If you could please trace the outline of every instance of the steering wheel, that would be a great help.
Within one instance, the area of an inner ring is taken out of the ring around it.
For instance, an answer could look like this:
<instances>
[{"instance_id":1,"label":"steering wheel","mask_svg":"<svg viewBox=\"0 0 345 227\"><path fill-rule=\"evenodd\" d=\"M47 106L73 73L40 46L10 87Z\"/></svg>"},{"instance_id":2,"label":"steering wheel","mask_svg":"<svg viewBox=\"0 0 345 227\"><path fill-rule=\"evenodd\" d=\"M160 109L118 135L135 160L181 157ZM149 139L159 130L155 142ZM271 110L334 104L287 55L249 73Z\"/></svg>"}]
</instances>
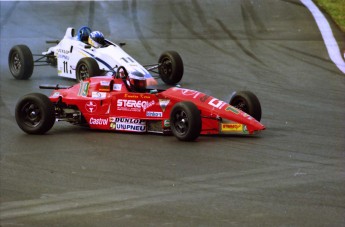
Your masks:
<instances>
[{"instance_id":1,"label":"steering wheel","mask_svg":"<svg viewBox=\"0 0 345 227\"><path fill-rule=\"evenodd\" d=\"M128 77L128 73L125 67L123 66L119 66L117 69L116 74L116 78L125 79Z\"/></svg>"}]
</instances>

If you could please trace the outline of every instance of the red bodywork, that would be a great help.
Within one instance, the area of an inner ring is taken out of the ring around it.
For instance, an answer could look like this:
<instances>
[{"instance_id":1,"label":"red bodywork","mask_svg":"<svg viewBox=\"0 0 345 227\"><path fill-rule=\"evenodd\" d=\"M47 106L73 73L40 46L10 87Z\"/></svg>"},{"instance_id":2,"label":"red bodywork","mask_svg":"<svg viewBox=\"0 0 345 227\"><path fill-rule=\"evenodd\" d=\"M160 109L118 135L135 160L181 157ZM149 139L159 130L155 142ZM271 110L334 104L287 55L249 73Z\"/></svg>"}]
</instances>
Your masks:
<instances>
[{"instance_id":1,"label":"red bodywork","mask_svg":"<svg viewBox=\"0 0 345 227\"><path fill-rule=\"evenodd\" d=\"M194 103L200 111L202 122L202 127L201 134L251 134L266 128L252 117L238 109L218 99L197 91L183 88L173 87L166 90L161 90L149 89L143 93L129 91L124 80L110 77L93 77L66 89L55 89L49 98L54 103L62 102L68 107L70 106L77 107L89 127L94 129L137 132L145 132L166 133L170 133L170 114L171 110L176 103L183 101L189 101Z\"/></svg>"}]
</instances>

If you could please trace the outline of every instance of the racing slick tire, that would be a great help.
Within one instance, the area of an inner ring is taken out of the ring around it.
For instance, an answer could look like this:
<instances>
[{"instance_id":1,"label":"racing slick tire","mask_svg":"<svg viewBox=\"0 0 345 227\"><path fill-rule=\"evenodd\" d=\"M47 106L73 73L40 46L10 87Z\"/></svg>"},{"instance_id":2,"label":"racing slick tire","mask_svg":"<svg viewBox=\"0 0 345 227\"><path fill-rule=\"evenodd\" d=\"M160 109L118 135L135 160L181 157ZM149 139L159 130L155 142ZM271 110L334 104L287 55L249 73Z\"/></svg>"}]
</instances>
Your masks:
<instances>
[{"instance_id":1,"label":"racing slick tire","mask_svg":"<svg viewBox=\"0 0 345 227\"><path fill-rule=\"evenodd\" d=\"M9 53L8 60L9 68L12 75L15 79L21 80L25 80L30 78L33 72L34 66L34 62L32 53L28 46L24 45L17 45L12 47Z\"/></svg>"},{"instance_id":2,"label":"racing slick tire","mask_svg":"<svg viewBox=\"0 0 345 227\"><path fill-rule=\"evenodd\" d=\"M86 57L81 59L80 59L78 63L77 62L76 73L76 79L78 82L94 76L99 76L101 71L100 72L99 66L96 60L92 58L88 57Z\"/></svg>"},{"instance_id":3,"label":"racing slick tire","mask_svg":"<svg viewBox=\"0 0 345 227\"><path fill-rule=\"evenodd\" d=\"M173 135L182 141L194 141L199 136L201 131L202 123L200 112L196 105L191 102L180 102L175 104L170 114L170 125Z\"/></svg>"},{"instance_id":4,"label":"racing slick tire","mask_svg":"<svg viewBox=\"0 0 345 227\"><path fill-rule=\"evenodd\" d=\"M231 98L229 104L241 110L250 115L258 121L262 120L261 119L262 112L261 107L259 100L256 95L249 91L240 91L234 93Z\"/></svg>"},{"instance_id":5,"label":"racing slick tire","mask_svg":"<svg viewBox=\"0 0 345 227\"><path fill-rule=\"evenodd\" d=\"M158 69L159 74L164 83L168 84L169 85L174 85L178 83L182 78L184 72L184 68L182 59L178 53L174 51L167 51L163 53L162 53L158 61L159 66Z\"/></svg>"},{"instance_id":6,"label":"racing slick tire","mask_svg":"<svg viewBox=\"0 0 345 227\"><path fill-rule=\"evenodd\" d=\"M16 106L15 111L15 118L19 127L25 132L29 134L43 134L50 130L54 124L55 120L55 110L53 104L48 97L42 94L38 93L32 93L24 96L19 100Z\"/></svg>"}]
</instances>

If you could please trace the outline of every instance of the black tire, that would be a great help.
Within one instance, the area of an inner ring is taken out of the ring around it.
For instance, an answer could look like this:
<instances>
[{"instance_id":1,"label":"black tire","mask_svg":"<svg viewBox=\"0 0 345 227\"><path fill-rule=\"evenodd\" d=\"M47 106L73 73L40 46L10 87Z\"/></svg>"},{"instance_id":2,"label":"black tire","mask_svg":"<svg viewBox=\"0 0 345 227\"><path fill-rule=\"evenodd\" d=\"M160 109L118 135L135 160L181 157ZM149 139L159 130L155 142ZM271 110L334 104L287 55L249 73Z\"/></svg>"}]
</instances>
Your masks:
<instances>
[{"instance_id":1,"label":"black tire","mask_svg":"<svg viewBox=\"0 0 345 227\"><path fill-rule=\"evenodd\" d=\"M158 63L159 63L159 67L158 68L159 74L164 83L169 84L167 85L172 85L176 84L181 81L184 71L183 61L178 53L174 51L165 51L160 57Z\"/></svg>"},{"instance_id":2,"label":"black tire","mask_svg":"<svg viewBox=\"0 0 345 227\"><path fill-rule=\"evenodd\" d=\"M99 66L96 60L92 58L88 57L87 57L80 59L77 65L76 70L76 79L78 82L94 76L99 76L101 71L100 72Z\"/></svg>"},{"instance_id":3,"label":"black tire","mask_svg":"<svg viewBox=\"0 0 345 227\"><path fill-rule=\"evenodd\" d=\"M249 91L238 91L240 92L235 92L235 93L231 98L229 104L241 110L255 118L258 121L262 120L261 119L262 112L261 107L259 100L256 95Z\"/></svg>"},{"instance_id":4,"label":"black tire","mask_svg":"<svg viewBox=\"0 0 345 227\"><path fill-rule=\"evenodd\" d=\"M170 114L170 123L172 132L179 140L184 141L193 141L200 135L202 124L200 112L195 104L191 102L180 102L175 104Z\"/></svg>"},{"instance_id":5,"label":"black tire","mask_svg":"<svg viewBox=\"0 0 345 227\"><path fill-rule=\"evenodd\" d=\"M17 46L12 47L9 53L8 59L9 69L12 75L15 79L24 80L30 78L33 72L34 66L34 62L32 53L30 49L25 45L15 45Z\"/></svg>"},{"instance_id":6,"label":"black tire","mask_svg":"<svg viewBox=\"0 0 345 227\"><path fill-rule=\"evenodd\" d=\"M48 97L42 94L38 93L32 93L22 97L18 102L15 109L15 116L18 126L25 132L29 134L43 134L50 130L54 124L55 120L55 110L53 104Z\"/></svg>"}]
</instances>

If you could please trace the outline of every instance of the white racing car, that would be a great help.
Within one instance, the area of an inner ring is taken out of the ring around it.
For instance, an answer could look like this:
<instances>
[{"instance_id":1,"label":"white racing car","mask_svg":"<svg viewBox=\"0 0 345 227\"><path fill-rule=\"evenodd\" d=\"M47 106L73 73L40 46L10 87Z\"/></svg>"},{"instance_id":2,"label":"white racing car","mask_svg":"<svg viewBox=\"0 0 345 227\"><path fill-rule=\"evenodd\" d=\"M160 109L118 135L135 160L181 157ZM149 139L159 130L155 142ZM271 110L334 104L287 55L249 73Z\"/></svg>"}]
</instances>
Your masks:
<instances>
[{"instance_id":1,"label":"white racing car","mask_svg":"<svg viewBox=\"0 0 345 227\"><path fill-rule=\"evenodd\" d=\"M103 34L99 32L93 32L86 26L79 29L75 35L75 29L71 27L67 28L65 35L61 41L45 41L48 43L57 44L41 54L37 54L33 55L30 49L25 45L17 45L11 48L8 58L9 68L14 78L22 80L30 78L33 72L34 66L50 65L56 67L58 72L58 76L75 79L78 81L83 80L89 77L108 75L106 74L114 75L121 66L125 67L129 74L140 77L144 77L148 80L160 77L165 83L170 85L177 84L182 78L184 69L182 60L179 54L174 51L169 51L163 52L159 58L158 63L150 65L143 66L136 61L121 48L125 43L116 44L106 39L98 40ZM89 38L93 35L97 42Z\"/></svg>"}]
</instances>

